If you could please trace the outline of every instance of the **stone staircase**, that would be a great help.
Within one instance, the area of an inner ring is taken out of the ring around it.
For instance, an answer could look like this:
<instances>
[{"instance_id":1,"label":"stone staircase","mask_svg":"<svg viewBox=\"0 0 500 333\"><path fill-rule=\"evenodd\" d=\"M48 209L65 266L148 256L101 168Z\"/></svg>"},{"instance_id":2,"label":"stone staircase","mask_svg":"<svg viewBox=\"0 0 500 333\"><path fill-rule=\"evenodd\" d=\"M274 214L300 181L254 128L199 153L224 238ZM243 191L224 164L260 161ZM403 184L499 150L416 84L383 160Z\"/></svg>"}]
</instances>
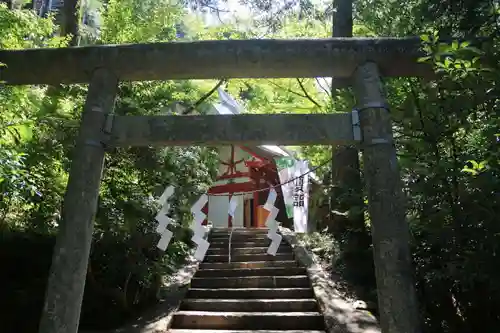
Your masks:
<instances>
[{"instance_id":1,"label":"stone staircase","mask_svg":"<svg viewBox=\"0 0 500 333\"><path fill-rule=\"evenodd\" d=\"M324 333L325 328L324 319L320 313L305 268L301 267L295 259L291 247L283 241L276 256L267 255L266 251L270 241L266 238L267 229L235 229L232 238L231 263L229 263L229 239L230 229L214 229L210 236L210 247L205 258L191 282L191 286L178 311L174 314L171 326L168 332L174 333Z\"/></svg>"}]
</instances>

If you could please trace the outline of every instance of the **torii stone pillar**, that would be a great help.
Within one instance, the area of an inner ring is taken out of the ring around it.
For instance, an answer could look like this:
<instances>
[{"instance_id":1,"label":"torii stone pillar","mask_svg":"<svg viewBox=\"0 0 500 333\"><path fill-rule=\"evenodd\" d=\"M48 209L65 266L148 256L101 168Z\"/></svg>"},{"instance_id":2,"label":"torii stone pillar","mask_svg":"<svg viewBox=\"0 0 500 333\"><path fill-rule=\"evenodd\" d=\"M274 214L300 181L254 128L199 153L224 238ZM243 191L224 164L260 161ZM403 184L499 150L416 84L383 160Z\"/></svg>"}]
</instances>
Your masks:
<instances>
[{"instance_id":1,"label":"torii stone pillar","mask_svg":"<svg viewBox=\"0 0 500 333\"><path fill-rule=\"evenodd\" d=\"M105 152L102 142L105 138L102 137L107 115L113 111L118 84L118 78L105 69L96 69L92 76L85 105L83 111L80 129L73 155L68 183L62 211L62 219L59 229L56 244L54 249L43 311L38 333L77 333L83 296L93 230L93 221L97 208L99 188L103 167Z\"/></svg>"},{"instance_id":2,"label":"torii stone pillar","mask_svg":"<svg viewBox=\"0 0 500 333\"><path fill-rule=\"evenodd\" d=\"M399 170L393 138L390 114L386 104L377 64L368 62L358 67L354 74L354 88L359 109L360 123L362 135L362 147L364 170L367 186L369 210L371 222L374 253L374 258L381 326L383 333L420 333L417 302L409 244L409 229L406 221Z\"/></svg>"}]
</instances>

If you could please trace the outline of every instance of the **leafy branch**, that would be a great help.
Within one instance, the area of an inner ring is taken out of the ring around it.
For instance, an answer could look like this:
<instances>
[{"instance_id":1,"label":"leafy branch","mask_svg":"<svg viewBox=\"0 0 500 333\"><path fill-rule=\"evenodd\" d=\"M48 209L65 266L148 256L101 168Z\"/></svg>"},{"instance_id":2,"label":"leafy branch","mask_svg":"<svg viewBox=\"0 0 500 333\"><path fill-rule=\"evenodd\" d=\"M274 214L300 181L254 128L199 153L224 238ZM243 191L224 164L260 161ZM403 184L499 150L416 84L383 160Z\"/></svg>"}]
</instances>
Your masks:
<instances>
[{"instance_id":1,"label":"leafy branch","mask_svg":"<svg viewBox=\"0 0 500 333\"><path fill-rule=\"evenodd\" d=\"M299 78L296 78L297 81L300 87L304 94L304 98L305 97L311 101L311 102L317 106L317 107L322 108L322 106L311 97L305 88L302 82Z\"/></svg>"},{"instance_id":2,"label":"leafy branch","mask_svg":"<svg viewBox=\"0 0 500 333\"><path fill-rule=\"evenodd\" d=\"M194 111L212 95L213 95L215 91L227 81L227 79L221 79L212 89L205 94L198 100L188 108L182 112L183 115L187 115L193 112Z\"/></svg>"}]
</instances>

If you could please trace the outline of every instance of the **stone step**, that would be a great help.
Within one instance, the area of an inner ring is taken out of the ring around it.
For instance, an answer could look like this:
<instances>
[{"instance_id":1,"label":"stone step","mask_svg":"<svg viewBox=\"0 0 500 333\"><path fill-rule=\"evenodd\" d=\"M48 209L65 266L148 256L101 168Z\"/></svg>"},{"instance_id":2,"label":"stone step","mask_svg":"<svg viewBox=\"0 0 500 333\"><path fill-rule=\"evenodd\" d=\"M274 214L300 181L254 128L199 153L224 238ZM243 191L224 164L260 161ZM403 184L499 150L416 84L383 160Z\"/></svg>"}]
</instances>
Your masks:
<instances>
[{"instance_id":1,"label":"stone step","mask_svg":"<svg viewBox=\"0 0 500 333\"><path fill-rule=\"evenodd\" d=\"M323 316L316 312L219 312L189 311L179 311L173 315L172 329L198 329L253 330L260 330L264 329L271 330L289 330L293 329L298 330L325 330Z\"/></svg>"},{"instance_id":2,"label":"stone step","mask_svg":"<svg viewBox=\"0 0 500 333\"><path fill-rule=\"evenodd\" d=\"M195 277L234 277L257 276L287 276L302 275L306 275L307 273L306 269L301 267L266 267L262 268L244 268L222 269L200 269L196 272Z\"/></svg>"},{"instance_id":3,"label":"stone step","mask_svg":"<svg viewBox=\"0 0 500 333\"><path fill-rule=\"evenodd\" d=\"M232 278L224 277L204 277L198 278L194 277L191 281L191 287L194 288L284 288L305 287L309 287L310 283L307 275L298 275L296 276L256 276Z\"/></svg>"},{"instance_id":4,"label":"stone step","mask_svg":"<svg viewBox=\"0 0 500 333\"><path fill-rule=\"evenodd\" d=\"M315 299L255 299L251 300L245 299L185 299L182 303L180 309L182 311L210 311L233 312L311 312L318 311L318 307Z\"/></svg>"},{"instance_id":5,"label":"stone step","mask_svg":"<svg viewBox=\"0 0 500 333\"><path fill-rule=\"evenodd\" d=\"M326 333L325 331L309 330L206 330L200 329L202 330L194 329L171 329L167 332L172 333Z\"/></svg>"},{"instance_id":6,"label":"stone step","mask_svg":"<svg viewBox=\"0 0 500 333\"><path fill-rule=\"evenodd\" d=\"M267 247L270 245L271 241L268 239L259 239L261 240L248 241L244 241L240 240L231 242L231 246L235 248L258 247ZM229 244L229 243L228 239L227 241L210 241L210 247L219 248L227 248ZM286 241L282 240L282 241L279 246L290 246Z\"/></svg>"},{"instance_id":7,"label":"stone step","mask_svg":"<svg viewBox=\"0 0 500 333\"><path fill-rule=\"evenodd\" d=\"M314 294L312 288L308 287L309 288L247 288L243 289L239 288L216 288L218 289L191 288L187 293L187 298L212 299L261 299L265 298L282 299L290 299L313 298Z\"/></svg>"},{"instance_id":8,"label":"stone step","mask_svg":"<svg viewBox=\"0 0 500 333\"><path fill-rule=\"evenodd\" d=\"M247 268L274 268L295 267L299 266L297 261L293 260L276 260L274 261L258 261L240 262L236 262L232 261L231 263L225 262L203 262L199 264L199 269L224 269Z\"/></svg>"},{"instance_id":9,"label":"stone step","mask_svg":"<svg viewBox=\"0 0 500 333\"><path fill-rule=\"evenodd\" d=\"M231 255L231 262L239 262L260 261L277 261L290 260L294 260L294 256L293 253L277 253L275 256L267 254L260 254L238 255ZM204 261L205 262L229 262L229 254L214 254L212 255L206 255Z\"/></svg>"},{"instance_id":10,"label":"stone step","mask_svg":"<svg viewBox=\"0 0 500 333\"><path fill-rule=\"evenodd\" d=\"M233 229L229 228L212 228L211 233L213 235L228 235L232 233L233 231L233 235L238 234L238 235L242 234L244 235L263 234L267 234L269 229L265 228L237 228Z\"/></svg>"},{"instance_id":11,"label":"stone step","mask_svg":"<svg viewBox=\"0 0 500 333\"><path fill-rule=\"evenodd\" d=\"M256 247L236 248L231 245L231 253L236 255L245 254L266 254L269 247ZM207 252L208 255L213 254L229 254L229 247L214 248L210 247ZM277 253L292 253L293 251L290 246L279 246Z\"/></svg>"},{"instance_id":12,"label":"stone step","mask_svg":"<svg viewBox=\"0 0 500 333\"><path fill-rule=\"evenodd\" d=\"M263 233L261 234L254 234L250 235L240 234L234 234L231 238L232 240L237 241L245 241L264 240L268 240L267 233ZM212 241L229 241L230 235L218 235L210 234L209 236L209 240Z\"/></svg>"}]
</instances>

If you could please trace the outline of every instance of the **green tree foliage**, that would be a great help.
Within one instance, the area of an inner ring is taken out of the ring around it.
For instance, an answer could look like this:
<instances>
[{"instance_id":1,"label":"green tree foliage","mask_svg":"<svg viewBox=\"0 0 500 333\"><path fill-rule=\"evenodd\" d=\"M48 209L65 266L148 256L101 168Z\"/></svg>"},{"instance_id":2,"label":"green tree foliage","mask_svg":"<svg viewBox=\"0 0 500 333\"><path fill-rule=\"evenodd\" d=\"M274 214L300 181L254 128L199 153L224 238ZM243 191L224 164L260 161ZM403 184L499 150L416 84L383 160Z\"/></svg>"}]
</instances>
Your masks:
<instances>
[{"instance_id":1,"label":"green tree foliage","mask_svg":"<svg viewBox=\"0 0 500 333\"><path fill-rule=\"evenodd\" d=\"M431 79L403 78L385 80L392 115L410 226L417 287L426 332L466 333L476 331L494 332L500 323L497 309L500 302L498 247L500 206L500 130L499 7L496 1L444 1L424 0L401 2L390 0L357 0L354 4L354 36L393 36L420 35L425 56L421 60L434 68L437 75ZM211 184L215 170L214 150L190 146L186 148L140 148L111 150L106 158L82 317L83 327L115 327L155 301L162 277L168 275L189 250L189 233L185 227L189 219L189 204ZM86 92L84 84L54 87L0 87L0 259L3 266L1 308L13 309L0 315L7 331L35 331L42 302L46 276L67 178L79 118ZM249 0L241 1L255 17L244 20L224 20L227 1L210 0L162 1L110 0L100 9L102 23L89 42L100 44L213 39L325 37L331 36L333 1L279 1ZM349 111L356 104L347 90L332 95L326 79L231 79L225 88L251 113L308 113ZM122 115L166 114L175 102L188 107L201 105L200 99L218 83L209 80L124 83L120 85L115 113ZM3 3L0 7L0 48L60 47L69 43L67 38L58 37L52 18L40 18L30 11L9 10ZM338 236L327 229L305 238L306 245L325 258L333 270L366 289L374 288L373 267L369 253L346 253L357 257L355 270L345 270L343 239L356 230L348 229ZM174 241L164 255L155 249L154 214L158 208L154 202L168 183L177 187L172 214L176 221ZM297 147L298 154L318 165L332 157L329 147ZM206 26L198 11L213 12L223 23L216 26ZM315 201L328 203L328 189L325 185L323 196L320 191ZM472 43L472 35L486 36L483 46ZM461 41L439 42L437 37L462 37ZM327 167L317 171L321 178L331 172ZM326 216L320 225L329 226ZM356 277L345 272L358 272Z\"/></svg>"},{"instance_id":2,"label":"green tree foliage","mask_svg":"<svg viewBox=\"0 0 500 333\"><path fill-rule=\"evenodd\" d=\"M499 98L498 37L500 33L498 22L498 3L487 1L429 1L407 2L404 6L392 1L362 1L356 3L357 17L378 35L422 35L423 49L428 55L420 60L434 66L437 75L433 80L413 79L394 79L387 82L389 101L393 107L394 127L408 208L408 217L413 237L413 255L423 320L428 332L450 332L495 331L500 320L495 310L500 300L497 272L495 268L499 263L496 255L500 208L499 155L498 133L500 129L498 106ZM482 52L472 42L471 36L488 36L487 41L481 45ZM459 38L463 41L438 42L438 38ZM397 19L387 21L389 16Z\"/></svg>"},{"instance_id":3,"label":"green tree foliage","mask_svg":"<svg viewBox=\"0 0 500 333\"><path fill-rule=\"evenodd\" d=\"M486 1L473 2L467 1L442 2L430 1L411 1L402 6L400 2L376 0L355 1L355 18L375 35L388 36L422 35L422 48L428 55L420 60L433 66L437 76L431 80L411 78L385 80L389 102L392 107L395 134L407 205L408 219L411 227L413 255L422 317L427 332L450 332L495 331L500 320L495 310L500 300L497 272L498 217L500 213L499 152L498 132L500 128L498 107L499 99L498 37L500 32L498 22L498 3ZM489 37L479 51L470 38L463 41L439 42L437 38L469 37L473 35Z\"/></svg>"},{"instance_id":4,"label":"green tree foliage","mask_svg":"<svg viewBox=\"0 0 500 333\"><path fill-rule=\"evenodd\" d=\"M500 321L496 309L500 301L497 266L500 206L499 157L499 61L500 11L496 1L409 1L402 6L401 2L388 0L360 0L355 2L354 34L358 36L395 36L422 35L422 50L428 54L420 60L433 66L437 75L431 79L403 78L385 80L392 115L409 221L412 233L412 246L422 318L427 332L450 332L495 331ZM259 81L257 89L252 85L255 103L252 109L261 112L294 112L305 104L311 106L302 112L330 112L334 110L348 111L353 104L345 94L337 95L328 108L327 96L319 97L314 89L311 94L321 102L322 108L315 108L314 104L291 91L292 81L273 81L283 86L275 99L268 97L275 88ZM281 16L275 15L283 24L269 34L291 37L301 36L301 30L292 28L298 24L287 19L298 15L294 7ZM332 250L321 250L319 246L332 247L331 238L319 235L310 237L308 245L319 253L330 253L327 259L337 261L343 249L337 245L332 257ZM330 153L326 149L303 151L317 161L327 159ZM472 36L487 36L481 46L472 42ZM305 35L315 36L318 30L305 28ZM374 285L367 272L361 282ZM255 7L266 5L265 1L255 1ZM297 23L310 27L313 20L309 17L307 23ZM342 272L342 266L333 265L333 269ZM449 42L437 42L438 38L448 38ZM359 268L369 265L360 263Z\"/></svg>"},{"instance_id":5,"label":"green tree foliage","mask_svg":"<svg viewBox=\"0 0 500 333\"><path fill-rule=\"evenodd\" d=\"M183 260L191 245L187 225L190 221L189 207L211 182L215 171L215 153L213 149L197 147L174 148L140 148L111 150L107 156L100 194L81 320L82 328L112 328L157 301L162 282ZM53 87L0 87L0 202L1 258L3 266L8 268L2 270L2 309L12 309L1 314L2 327L7 331L36 331L57 226L81 110L85 99L86 89L84 85ZM176 39L176 24L183 21L184 9L169 1L155 2L117 0L109 1L103 13L104 19L99 43L126 43L144 41L170 41ZM119 115L158 114L169 113L173 102L181 102L191 106L213 86L213 82L167 81L121 84L115 110ZM52 17L42 18L27 10L9 10L3 3L0 7L0 28L2 32L0 42L1 48L61 47L69 40L58 36ZM176 186L176 195L172 207L172 216L176 221L174 239L165 254L156 249L158 238L154 216L159 208L155 201L167 185ZM34 255L37 259L38 265L33 265Z\"/></svg>"},{"instance_id":6,"label":"green tree foliage","mask_svg":"<svg viewBox=\"0 0 500 333\"><path fill-rule=\"evenodd\" d=\"M409 203L409 220L412 226L414 239L414 257L417 270L417 278L424 318L430 331L439 332L468 332L477 330L492 331L498 326L500 318L488 309L495 309L500 299L495 282L498 274L493 268L499 264L495 254L498 241L500 203L498 195L500 187L497 133L500 128L498 108L498 96L499 70L486 63L488 58L498 59L498 50L485 45L485 54L466 42L455 41L443 44L437 41L439 33L435 30L422 36L424 49L429 55L421 60L432 64L440 78L427 82L412 80L397 83L391 87L405 91L404 108L397 118L398 139L401 153L400 162L403 168Z\"/></svg>"}]
</instances>

